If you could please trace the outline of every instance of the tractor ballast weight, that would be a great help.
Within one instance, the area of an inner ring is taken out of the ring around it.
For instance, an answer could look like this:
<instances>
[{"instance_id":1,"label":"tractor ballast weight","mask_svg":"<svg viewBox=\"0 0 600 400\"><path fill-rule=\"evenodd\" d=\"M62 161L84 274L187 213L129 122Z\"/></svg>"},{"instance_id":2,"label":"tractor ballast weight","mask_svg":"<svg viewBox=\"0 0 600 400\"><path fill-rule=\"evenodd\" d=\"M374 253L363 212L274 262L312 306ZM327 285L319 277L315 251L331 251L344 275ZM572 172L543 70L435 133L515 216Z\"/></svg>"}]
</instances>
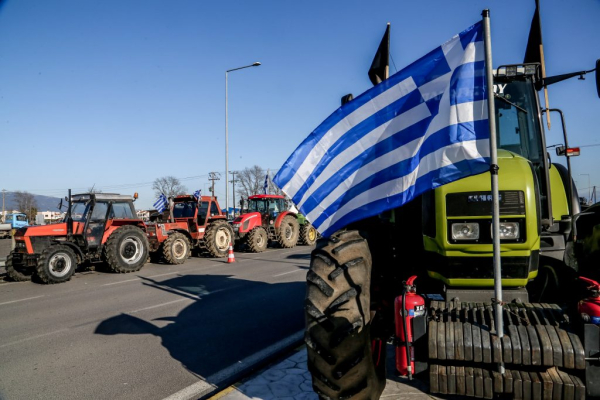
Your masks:
<instances>
[{"instance_id":1,"label":"tractor ballast weight","mask_svg":"<svg viewBox=\"0 0 600 400\"><path fill-rule=\"evenodd\" d=\"M105 193L91 193L71 195L69 190L68 207L64 222L40 226L32 226L18 229L14 234L15 247L9 255L6 263L7 275L16 281L25 281L36 275L43 283L60 283L70 280L78 265L85 263L106 262L112 271L120 273L136 272L144 265L148 256L149 247L146 235L146 227L143 221L137 217L133 203L136 197Z\"/></svg>"},{"instance_id":2,"label":"tractor ballast weight","mask_svg":"<svg viewBox=\"0 0 600 400\"><path fill-rule=\"evenodd\" d=\"M247 248L252 252L261 252L265 250L269 242L277 242L281 247L288 248L292 248L298 243L300 232L297 214L288 210L287 202L283 196L279 195L255 195L248 198L246 212L237 217L233 222L233 228L236 239L246 244Z\"/></svg>"},{"instance_id":3,"label":"tractor ballast weight","mask_svg":"<svg viewBox=\"0 0 600 400\"><path fill-rule=\"evenodd\" d=\"M150 257L155 261L163 260L170 264L182 264L190 255L192 250L208 253L212 257L227 257L228 247L233 241L233 231L220 207L216 197L204 196L197 198L192 195L182 195L172 198L169 212L164 214L168 221L154 221L148 225L148 237L150 244Z\"/></svg>"}]
</instances>

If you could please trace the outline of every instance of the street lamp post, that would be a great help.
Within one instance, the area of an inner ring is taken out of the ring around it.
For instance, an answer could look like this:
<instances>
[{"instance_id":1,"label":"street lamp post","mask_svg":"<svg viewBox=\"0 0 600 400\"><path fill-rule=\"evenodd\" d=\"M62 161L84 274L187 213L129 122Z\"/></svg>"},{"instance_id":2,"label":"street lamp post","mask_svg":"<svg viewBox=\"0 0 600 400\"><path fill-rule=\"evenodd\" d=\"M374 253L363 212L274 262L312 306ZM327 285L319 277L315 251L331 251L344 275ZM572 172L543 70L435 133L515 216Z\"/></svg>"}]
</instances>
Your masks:
<instances>
[{"instance_id":1,"label":"street lamp post","mask_svg":"<svg viewBox=\"0 0 600 400\"><path fill-rule=\"evenodd\" d=\"M234 71L243 69L251 67L259 66L262 64L259 62L255 62L255 63L241 67L236 68L232 69L226 71L225 78L225 90L226 94L225 99L225 164L225 183L226 189L225 198L226 214L228 217L228 209L229 211L228 202L228 193L229 195L228 186L228 73Z\"/></svg>"}]
</instances>

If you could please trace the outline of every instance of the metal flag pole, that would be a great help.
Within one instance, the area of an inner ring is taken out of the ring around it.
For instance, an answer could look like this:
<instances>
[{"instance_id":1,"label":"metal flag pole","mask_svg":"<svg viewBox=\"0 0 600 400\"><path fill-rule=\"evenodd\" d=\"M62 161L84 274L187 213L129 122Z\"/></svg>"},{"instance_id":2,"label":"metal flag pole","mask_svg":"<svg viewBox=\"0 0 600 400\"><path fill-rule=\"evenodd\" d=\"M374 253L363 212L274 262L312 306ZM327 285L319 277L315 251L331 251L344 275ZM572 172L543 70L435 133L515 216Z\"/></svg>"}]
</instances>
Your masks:
<instances>
[{"instance_id":1,"label":"metal flag pole","mask_svg":"<svg viewBox=\"0 0 600 400\"><path fill-rule=\"evenodd\" d=\"M491 44L490 21L490 13L488 9L482 11L483 21L483 26L485 53L486 83L487 98L488 104L488 116L490 135L490 166L491 180L492 202L492 225L493 247L493 258L495 301L495 324L498 336L501 340L504 335L502 307L502 290L500 248L499 219L499 207L498 168L497 151L495 110L493 84L492 53ZM504 363L499 363L499 372L504 374Z\"/></svg>"}]
</instances>

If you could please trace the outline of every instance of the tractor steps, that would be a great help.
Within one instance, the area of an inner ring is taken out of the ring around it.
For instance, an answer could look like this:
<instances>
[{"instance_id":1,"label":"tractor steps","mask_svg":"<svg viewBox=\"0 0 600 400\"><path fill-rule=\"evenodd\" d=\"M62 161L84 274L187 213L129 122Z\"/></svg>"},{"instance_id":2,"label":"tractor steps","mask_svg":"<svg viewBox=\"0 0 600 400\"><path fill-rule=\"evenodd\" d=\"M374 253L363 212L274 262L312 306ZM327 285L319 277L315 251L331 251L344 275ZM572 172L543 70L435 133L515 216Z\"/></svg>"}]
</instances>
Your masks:
<instances>
[{"instance_id":1,"label":"tractor steps","mask_svg":"<svg viewBox=\"0 0 600 400\"><path fill-rule=\"evenodd\" d=\"M538 400L582 400L586 398L586 392L584 383L578 376L569 374L554 367L543 371L522 371L506 369L504 375L492 369L458 366L430 365L429 377L431 393L447 395L461 395L480 398L491 399L499 395L511 395L513 399Z\"/></svg>"},{"instance_id":2,"label":"tractor steps","mask_svg":"<svg viewBox=\"0 0 600 400\"><path fill-rule=\"evenodd\" d=\"M446 303L432 301L429 309L428 344L429 360L440 360L470 361L478 363L501 363L528 366L562 367L568 369L585 369L585 355L584 348L579 337L565 329L568 325L568 318L558 306L538 303L508 304L504 306L504 338L499 338L496 333L493 308L491 303Z\"/></svg>"}]
</instances>

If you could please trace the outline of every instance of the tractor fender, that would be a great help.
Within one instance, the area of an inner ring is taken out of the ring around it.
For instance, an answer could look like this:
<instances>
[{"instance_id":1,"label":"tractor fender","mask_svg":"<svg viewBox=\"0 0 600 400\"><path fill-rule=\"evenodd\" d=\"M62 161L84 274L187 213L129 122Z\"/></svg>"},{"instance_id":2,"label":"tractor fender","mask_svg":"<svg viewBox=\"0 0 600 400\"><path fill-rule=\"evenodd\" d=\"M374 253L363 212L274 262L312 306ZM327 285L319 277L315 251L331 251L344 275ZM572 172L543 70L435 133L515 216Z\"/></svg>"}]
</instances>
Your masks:
<instances>
[{"instance_id":1,"label":"tractor fender","mask_svg":"<svg viewBox=\"0 0 600 400\"><path fill-rule=\"evenodd\" d=\"M66 246L73 250L78 258L78 263L79 263L83 262L86 258L80 247L75 244L75 243L67 241L53 241L54 244L57 244Z\"/></svg>"},{"instance_id":2,"label":"tractor fender","mask_svg":"<svg viewBox=\"0 0 600 400\"><path fill-rule=\"evenodd\" d=\"M281 212L277 217L274 225L276 229L279 228L282 222L283 218L289 215L293 216L296 220L297 216L297 214L289 211L283 211L285 212Z\"/></svg>"},{"instance_id":3,"label":"tractor fender","mask_svg":"<svg viewBox=\"0 0 600 400\"><path fill-rule=\"evenodd\" d=\"M253 213L244 214L239 217L234 221L234 225L239 224L239 228L238 233L248 233L253 229L258 226L262 226L262 218L260 212L251 212Z\"/></svg>"},{"instance_id":4,"label":"tractor fender","mask_svg":"<svg viewBox=\"0 0 600 400\"><path fill-rule=\"evenodd\" d=\"M102 239L102 245L104 245L112 233L117 229L123 226L130 225L136 226L142 230L145 235L147 231L146 226L143 222L135 220L119 220L118 223L114 223L107 224L107 226Z\"/></svg>"}]
</instances>

